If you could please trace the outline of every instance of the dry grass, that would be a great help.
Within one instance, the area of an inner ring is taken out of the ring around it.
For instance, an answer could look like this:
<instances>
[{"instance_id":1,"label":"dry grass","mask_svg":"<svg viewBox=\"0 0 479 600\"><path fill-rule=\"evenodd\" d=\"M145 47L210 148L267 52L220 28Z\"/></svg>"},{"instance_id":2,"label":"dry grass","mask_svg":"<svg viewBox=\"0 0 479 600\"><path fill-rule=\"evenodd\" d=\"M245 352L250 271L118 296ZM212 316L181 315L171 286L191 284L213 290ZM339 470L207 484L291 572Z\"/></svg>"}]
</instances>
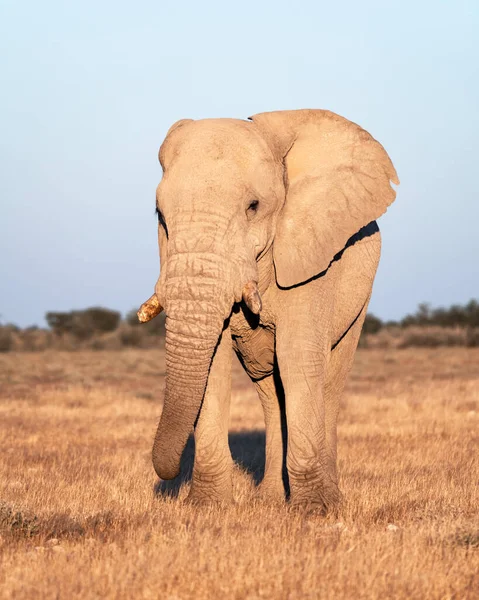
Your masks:
<instances>
[{"instance_id":1,"label":"dry grass","mask_svg":"<svg viewBox=\"0 0 479 600\"><path fill-rule=\"evenodd\" d=\"M161 351L89 352L0 355L0 558L0 598L197 598L475 598L479 597L478 436L479 414L479 349L359 351L346 395L340 423L340 469L346 502L337 517L323 518L291 511L285 506L266 506L256 499L254 477L259 477L264 459L262 411L250 385L239 370L235 371L230 441L235 459L243 464L235 472L236 506L197 509L184 503L188 482L181 486L177 497L155 491L155 478L150 462L150 447L159 412L163 381L164 358Z\"/></svg>"}]
</instances>

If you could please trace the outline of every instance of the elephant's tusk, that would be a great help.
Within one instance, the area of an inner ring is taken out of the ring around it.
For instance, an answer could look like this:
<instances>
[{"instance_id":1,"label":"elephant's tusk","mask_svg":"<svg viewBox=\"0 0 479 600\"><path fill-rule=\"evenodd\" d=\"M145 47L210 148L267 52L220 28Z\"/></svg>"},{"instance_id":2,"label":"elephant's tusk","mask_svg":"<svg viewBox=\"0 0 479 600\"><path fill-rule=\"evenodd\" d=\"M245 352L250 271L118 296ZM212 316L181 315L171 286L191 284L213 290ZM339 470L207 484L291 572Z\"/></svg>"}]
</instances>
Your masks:
<instances>
[{"instance_id":1,"label":"elephant's tusk","mask_svg":"<svg viewBox=\"0 0 479 600\"><path fill-rule=\"evenodd\" d=\"M256 281L250 281L244 286L242 294L243 299L246 304L252 313L259 314L262 308L262 302L260 293Z\"/></svg>"},{"instance_id":2,"label":"elephant's tusk","mask_svg":"<svg viewBox=\"0 0 479 600\"><path fill-rule=\"evenodd\" d=\"M159 302L156 294L153 294L148 300L143 303L137 313L138 318L141 323L145 323L149 321L158 315L163 311L163 308Z\"/></svg>"}]
</instances>

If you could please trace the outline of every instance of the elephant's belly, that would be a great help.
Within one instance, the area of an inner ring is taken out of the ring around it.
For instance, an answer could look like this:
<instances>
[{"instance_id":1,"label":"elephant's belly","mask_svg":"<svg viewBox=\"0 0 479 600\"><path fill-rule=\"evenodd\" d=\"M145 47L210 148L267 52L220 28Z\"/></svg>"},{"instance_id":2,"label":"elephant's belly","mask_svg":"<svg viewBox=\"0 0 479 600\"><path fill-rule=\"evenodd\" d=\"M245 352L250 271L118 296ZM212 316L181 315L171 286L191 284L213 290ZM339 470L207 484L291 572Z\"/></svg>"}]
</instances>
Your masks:
<instances>
[{"instance_id":1,"label":"elephant's belly","mask_svg":"<svg viewBox=\"0 0 479 600\"><path fill-rule=\"evenodd\" d=\"M247 335L239 336L233 336L233 346L245 368L246 371L252 379L260 379L272 373L274 366L274 332L262 327L258 327L248 332Z\"/></svg>"}]
</instances>

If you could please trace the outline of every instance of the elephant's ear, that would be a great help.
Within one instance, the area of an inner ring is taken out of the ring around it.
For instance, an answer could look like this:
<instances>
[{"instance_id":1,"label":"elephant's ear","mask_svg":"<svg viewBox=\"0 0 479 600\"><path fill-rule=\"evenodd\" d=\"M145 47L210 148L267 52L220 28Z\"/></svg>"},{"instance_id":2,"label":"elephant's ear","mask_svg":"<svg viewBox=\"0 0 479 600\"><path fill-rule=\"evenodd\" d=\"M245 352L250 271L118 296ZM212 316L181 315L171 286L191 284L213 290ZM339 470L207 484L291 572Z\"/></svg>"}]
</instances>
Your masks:
<instances>
[{"instance_id":1,"label":"elephant's ear","mask_svg":"<svg viewBox=\"0 0 479 600\"><path fill-rule=\"evenodd\" d=\"M329 111L317 110L299 110L264 113L251 117L277 157L284 160L286 172L286 200L278 219L273 251L277 282L282 287L294 286L327 269L335 254L344 248L348 239L364 226L382 215L394 200L396 194L389 181L399 184L396 172L384 148L371 136L357 125Z\"/></svg>"}]
</instances>

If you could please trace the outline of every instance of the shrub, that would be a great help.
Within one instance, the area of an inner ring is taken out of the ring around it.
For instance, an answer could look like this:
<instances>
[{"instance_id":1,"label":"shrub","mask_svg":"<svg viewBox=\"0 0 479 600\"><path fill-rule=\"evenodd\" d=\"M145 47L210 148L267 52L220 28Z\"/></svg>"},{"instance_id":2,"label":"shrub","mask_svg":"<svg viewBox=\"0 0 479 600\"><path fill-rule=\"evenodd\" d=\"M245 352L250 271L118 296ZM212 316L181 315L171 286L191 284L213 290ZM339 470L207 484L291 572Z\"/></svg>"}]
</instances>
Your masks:
<instances>
[{"instance_id":1,"label":"shrub","mask_svg":"<svg viewBox=\"0 0 479 600\"><path fill-rule=\"evenodd\" d=\"M127 313L126 317L126 321L130 326L135 328L141 326L141 330L148 335L165 337L165 327L166 315L164 311L150 321L146 323L140 323L138 320L137 313L136 309L133 309Z\"/></svg>"},{"instance_id":2,"label":"shrub","mask_svg":"<svg viewBox=\"0 0 479 600\"><path fill-rule=\"evenodd\" d=\"M121 323L118 329L112 332L106 333L101 335L95 336L90 340L86 343L86 347L93 350L100 351L104 350L107 351L117 351L123 349L123 345L121 338L122 331L126 324Z\"/></svg>"},{"instance_id":3,"label":"shrub","mask_svg":"<svg viewBox=\"0 0 479 600\"><path fill-rule=\"evenodd\" d=\"M464 329L458 328L445 328L437 326L424 327L408 327L404 332L403 336L399 342L397 348L420 347L432 348L444 346L466 346L466 333Z\"/></svg>"},{"instance_id":4,"label":"shrub","mask_svg":"<svg viewBox=\"0 0 479 600\"><path fill-rule=\"evenodd\" d=\"M67 334L72 334L79 340L85 340L90 338L96 333L102 333L114 331L118 326L120 322L121 316L119 312L99 307L93 307L82 311L60 312L50 312L46 314L46 321L55 334L59 336Z\"/></svg>"},{"instance_id":5,"label":"shrub","mask_svg":"<svg viewBox=\"0 0 479 600\"><path fill-rule=\"evenodd\" d=\"M132 309L126 314L125 319L126 323L131 326L134 327L141 325L141 324L138 319L137 313L137 309Z\"/></svg>"},{"instance_id":6,"label":"shrub","mask_svg":"<svg viewBox=\"0 0 479 600\"><path fill-rule=\"evenodd\" d=\"M29 537L36 534L38 530L38 517L28 511L24 511L13 505L0 500L0 532L8 534L14 534Z\"/></svg>"},{"instance_id":7,"label":"shrub","mask_svg":"<svg viewBox=\"0 0 479 600\"><path fill-rule=\"evenodd\" d=\"M467 329L466 334L466 346L469 347L479 347L479 327L471 327Z\"/></svg>"},{"instance_id":8,"label":"shrub","mask_svg":"<svg viewBox=\"0 0 479 600\"><path fill-rule=\"evenodd\" d=\"M141 346L144 335L140 329L136 327L127 326L120 331L120 339L123 346L136 347Z\"/></svg>"},{"instance_id":9,"label":"shrub","mask_svg":"<svg viewBox=\"0 0 479 600\"><path fill-rule=\"evenodd\" d=\"M382 320L372 314L368 313L366 316L362 330L364 334L374 334L378 332L382 329L383 325Z\"/></svg>"},{"instance_id":10,"label":"shrub","mask_svg":"<svg viewBox=\"0 0 479 600\"><path fill-rule=\"evenodd\" d=\"M52 346L52 333L44 329L41 329L35 326L32 326L20 331L17 335L21 350L29 352L42 351Z\"/></svg>"},{"instance_id":11,"label":"shrub","mask_svg":"<svg viewBox=\"0 0 479 600\"><path fill-rule=\"evenodd\" d=\"M73 313L71 312L68 313L64 312L46 312L45 319L49 327L56 335L60 335L71 332L72 328Z\"/></svg>"},{"instance_id":12,"label":"shrub","mask_svg":"<svg viewBox=\"0 0 479 600\"><path fill-rule=\"evenodd\" d=\"M92 307L83 311L84 319L89 321L94 331L102 333L116 330L120 322L121 316L119 312L99 307Z\"/></svg>"},{"instance_id":13,"label":"shrub","mask_svg":"<svg viewBox=\"0 0 479 600\"><path fill-rule=\"evenodd\" d=\"M13 336L13 332L9 326L0 326L0 352L8 352L12 350L14 342Z\"/></svg>"}]
</instances>

